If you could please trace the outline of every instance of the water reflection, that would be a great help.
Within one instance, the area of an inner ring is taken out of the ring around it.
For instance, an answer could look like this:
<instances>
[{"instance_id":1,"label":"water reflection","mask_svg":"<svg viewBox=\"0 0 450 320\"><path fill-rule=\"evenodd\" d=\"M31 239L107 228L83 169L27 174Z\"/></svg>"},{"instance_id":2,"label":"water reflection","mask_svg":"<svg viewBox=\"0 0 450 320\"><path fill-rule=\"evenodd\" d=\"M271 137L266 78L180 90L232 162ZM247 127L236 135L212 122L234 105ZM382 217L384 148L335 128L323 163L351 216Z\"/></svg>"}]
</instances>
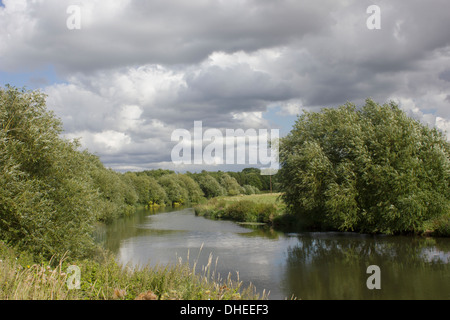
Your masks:
<instances>
[{"instance_id":1,"label":"water reflection","mask_svg":"<svg viewBox=\"0 0 450 320\"><path fill-rule=\"evenodd\" d=\"M211 253L218 260L215 271L225 277L230 273L238 276L244 284L253 283L260 293L263 289L270 290L270 299L282 299L294 296L300 299L450 299L450 238L434 238L373 236L350 233L312 233L288 234L265 227L241 225L228 221L216 221L194 216L193 209L183 209L152 211L140 209L131 217L119 220L97 232L97 240L114 253L122 263L141 264L160 264L175 263L179 257L186 259L189 255L192 261L197 260L199 266L206 264ZM366 281L369 276L366 272L368 265L378 265L381 270L381 290L369 290L366 285Z\"/></svg>"},{"instance_id":2,"label":"water reflection","mask_svg":"<svg viewBox=\"0 0 450 320\"><path fill-rule=\"evenodd\" d=\"M410 237L369 236L347 233L304 233L299 236L299 244L288 249L287 266L283 283L286 291L296 293L301 299L450 299L450 294L449 243L448 239L429 239ZM366 281L369 276L366 272L368 265L379 265L381 272L381 290L369 290L366 285Z\"/></svg>"},{"instance_id":3,"label":"water reflection","mask_svg":"<svg viewBox=\"0 0 450 320\"><path fill-rule=\"evenodd\" d=\"M151 230L147 230L136 227L148 221L149 216L150 216L166 212L172 212L178 210L170 207L163 207L156 209L149 209L142 207L137 209L133 215L118 219L107 225L100 225L97 229L94 235L96 241L112 252L116 253L119 251L121 243L124 239L132 238L138 236L144 236L151 233Z\"/></svg>"}]
</instances>

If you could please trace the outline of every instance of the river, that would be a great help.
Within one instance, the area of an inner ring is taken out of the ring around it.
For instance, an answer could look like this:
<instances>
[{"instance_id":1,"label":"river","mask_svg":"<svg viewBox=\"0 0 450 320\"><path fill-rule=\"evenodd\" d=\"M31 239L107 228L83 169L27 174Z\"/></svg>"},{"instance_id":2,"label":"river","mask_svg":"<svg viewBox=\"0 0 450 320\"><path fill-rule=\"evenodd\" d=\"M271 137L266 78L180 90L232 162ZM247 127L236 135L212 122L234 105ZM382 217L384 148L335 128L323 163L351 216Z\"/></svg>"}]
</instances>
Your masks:
<instances>
[{"instance_id":1,"label":"river","mask_svg":"<svg viewBox=\"0 0 450 320\"><path fill-rule=\"evenodd\" d=\"M285 233L265 227L245 226L229 221L217 221L195 216L193 209L183 208L152 211L140 208L133 216L118 220L100 230L97 237L107 249L112 250L121 264L144 265L164 265L176 263L180 259L191 262L197 261L197 271L212 255L215 272L225 279L230 272L233 279L242 281L244 286L252 283L260 293L264 290L269 293L269 299L363 299L450 299L450 238L429 238L409 236L364 235L355 233L329 232L313 232ZM370 277L370 283L380 283L380 289L369 289L367 283ZM376 273L368 272L367 268L372 265L380 267Z\"/></svg>"}]
</instances>

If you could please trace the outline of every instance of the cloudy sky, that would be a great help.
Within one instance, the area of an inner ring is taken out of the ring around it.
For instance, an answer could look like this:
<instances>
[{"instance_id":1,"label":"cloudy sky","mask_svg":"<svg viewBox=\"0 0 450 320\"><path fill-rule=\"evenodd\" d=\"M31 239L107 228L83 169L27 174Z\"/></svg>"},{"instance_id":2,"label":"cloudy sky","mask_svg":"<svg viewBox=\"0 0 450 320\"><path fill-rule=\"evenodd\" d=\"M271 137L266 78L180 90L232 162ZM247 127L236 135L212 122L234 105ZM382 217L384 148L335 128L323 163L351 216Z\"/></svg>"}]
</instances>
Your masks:
<instances>
[{"instance_id":1,"label":"cloudy sky","mask_svg":"<svg viewBox=\"0 0 450 320\"><path fill-rule=\"evenodd\" d=\"M40 89L48 95L47 104L62 119L66 138L81 138L83 146L99 156L106 166L120 171L165 168L177 170L214 170L219 167L193 166L175 167L171 160L171 151L176 143L170 139L174 129L193 130L194 121L202 121L203 128L234 129L279 129L281 136L289 132L298 114L305 110L317 111L324 107L336 107L348 101L361 105L368 96L380 103L394 100L411 115L430 125L450 132L450 2L446 0L307 0L303 1L273 0L197 0L183 1L161 0L28 0L2 0L0 4L0 85L10 84L31 89ZM380 9L379 16L367 8L374 4ZM379 20L380 28L368 28L368 19L372 24Z\"/></svg>"}]
</instances>

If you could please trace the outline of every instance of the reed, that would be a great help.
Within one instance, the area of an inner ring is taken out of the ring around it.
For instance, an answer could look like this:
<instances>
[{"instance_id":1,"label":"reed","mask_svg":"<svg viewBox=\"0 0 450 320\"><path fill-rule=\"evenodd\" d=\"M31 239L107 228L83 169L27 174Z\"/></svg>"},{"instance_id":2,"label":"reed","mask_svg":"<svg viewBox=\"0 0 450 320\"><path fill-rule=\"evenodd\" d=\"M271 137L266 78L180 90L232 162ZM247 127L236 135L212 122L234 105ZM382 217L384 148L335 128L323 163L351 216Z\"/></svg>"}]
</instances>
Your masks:
<instances>
[{"instance_id":1,"label":"reed","mask_svg":"<svg viewBox=\"0 0 450 320\"><path fill-rule=\"evenodd\" d=\"M267 299L267 294L258 295L252 284L244 288L239 280L232 280L231 273L223 280L216 271L218 259L210 255L206 264L201 267L201 272L196 272L199 257L194 261L194 265L190 268L189 255L187 261L180 259L175 265L153 266L146 265L142 267L118 264L112 255L105 254L102 261L85 260L70 263L66 260L62 259L57 263L51 261L47 263L29 264L24 263L11 252L0 250L0 299L5 300L129 300L137 299L144 300L194 300ZM80 272L80 289L69 289L67 281L70 276L67 271L68 265L78 265Z\"/></svg>"}]
</instances>

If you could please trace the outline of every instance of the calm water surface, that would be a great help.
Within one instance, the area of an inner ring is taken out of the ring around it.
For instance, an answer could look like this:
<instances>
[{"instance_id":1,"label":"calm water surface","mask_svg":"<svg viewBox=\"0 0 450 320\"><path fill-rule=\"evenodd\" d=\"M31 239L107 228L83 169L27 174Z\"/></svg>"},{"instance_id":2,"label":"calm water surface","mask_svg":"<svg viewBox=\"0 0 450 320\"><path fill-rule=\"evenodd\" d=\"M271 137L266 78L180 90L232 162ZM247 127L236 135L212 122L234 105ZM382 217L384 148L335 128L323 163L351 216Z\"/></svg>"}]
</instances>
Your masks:
<instances>
[{"instance_id":1,"label":"calm water surface","mask_svg":"<svg viewBox=\"0 0 450 320\"><path fill-rule=\"evenodd\" d=\"M427 238L395 236L375 236L350 233L326 232L284 233L271 230L267 228L242 226L230 221L217 221L196 217L192 209L169 210L157 212L141 209L134 216L118 220L99 231L98 237L105 247L114 252L121 263L137 265L158 265L176 264L180 257L185 262L189 256L191 264L198 259L196 271L202 271L200 266L206 265L211 254L213 258L215 271L225 279L230 272L233 279L237 279L237 272L244 285L252 283L258 292L265 290L270 292L269 299L282 299L294 297L298 299L450 299L450 238ZM366 283L369 276L366 272L369 265L376 265L380 267L381 289L368 290Z\"/></svg>"}]
</instances>

